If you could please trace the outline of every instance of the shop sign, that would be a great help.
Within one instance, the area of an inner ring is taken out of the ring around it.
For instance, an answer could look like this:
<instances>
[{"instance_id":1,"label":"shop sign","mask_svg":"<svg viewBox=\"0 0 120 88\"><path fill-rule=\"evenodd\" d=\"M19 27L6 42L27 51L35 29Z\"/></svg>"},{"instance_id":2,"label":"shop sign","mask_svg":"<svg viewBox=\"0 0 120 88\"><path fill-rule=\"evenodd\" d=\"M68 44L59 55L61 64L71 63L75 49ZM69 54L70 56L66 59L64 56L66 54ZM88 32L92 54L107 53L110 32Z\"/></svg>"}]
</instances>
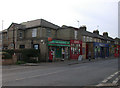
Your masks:
<instances>
[{"instance_id":1,"label":"shop sign","mask_svg":"<svg viewBox=\"0 0 120 88\"><path fill-rule=\"evenodd\" d=\"M66 45L58 44L48 44L48 46L66 46L70 47L70 45Z\"/></svg>"},{"instance_id":2,"label":"shop sign","mask_svg":"<svg viewBox=\"0 0 120 88\"><path fill-rule=\"evenodd\" d=\"M104 47L106 45L102 44L100 44L98 45Z\"/></svg>"},{"instance_id":3,"label":"shop sign","mask_svg":"<svg viewBox=\"0 0 120 88\"><path fill-rule=\"evenodd\" d=\"M53 41L48 41L48 43L54 43L57 44L55 43L60 44L70 44L70 42L69 41L65 41L55 40L51 40Z\"/></svg>"},{"instance_id":4,"label":"shop sign","mask_svg":"<svg viewBox=\"0 0 120 88\"><path fill-rule=\"evenodd\" d=\"M79 40L71 40L71 43L78 44L83 43Z\"/></svg>"}]
</instances>

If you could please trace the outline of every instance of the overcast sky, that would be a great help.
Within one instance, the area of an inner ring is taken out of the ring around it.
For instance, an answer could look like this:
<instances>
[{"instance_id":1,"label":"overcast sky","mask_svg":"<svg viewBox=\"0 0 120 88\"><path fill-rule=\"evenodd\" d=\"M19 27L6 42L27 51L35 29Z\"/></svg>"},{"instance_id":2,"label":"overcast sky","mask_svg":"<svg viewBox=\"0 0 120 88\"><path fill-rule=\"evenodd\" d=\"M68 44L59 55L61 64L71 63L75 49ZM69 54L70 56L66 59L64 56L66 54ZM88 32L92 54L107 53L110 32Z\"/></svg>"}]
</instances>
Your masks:
<instances>
[{"instance_id":1,"label":"overcast sky","mask_svg":"<svg viewBox=\"0 0 120 88\"><path fill-rule=\"evenodd\" d=\"M3 25L3 29L5 29L9 27L12 22L19 23L37 19L41 19L41 18L53 23L59 26L65 25L69 26L78 27L82 25L86 25L88 31L93 32L93 30L96 30L97 28L102 36L103 31L104 32L108 32L110 36L114 38L118 36L118 1L120 0L1 0L0 3L0 25L0 30L2 30L2 20L4 20ZM79 20L79 24L78 22Z\"/></svg>"}]
</instances>

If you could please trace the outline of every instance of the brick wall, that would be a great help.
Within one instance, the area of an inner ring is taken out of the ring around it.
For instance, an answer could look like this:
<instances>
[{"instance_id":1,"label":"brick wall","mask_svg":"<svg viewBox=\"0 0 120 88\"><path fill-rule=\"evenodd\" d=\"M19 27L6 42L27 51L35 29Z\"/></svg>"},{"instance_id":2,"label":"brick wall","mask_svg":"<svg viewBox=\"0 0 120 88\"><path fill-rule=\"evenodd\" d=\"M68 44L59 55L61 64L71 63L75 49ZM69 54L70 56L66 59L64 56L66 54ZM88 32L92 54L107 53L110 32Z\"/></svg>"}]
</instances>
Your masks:
<instances>
[{"instance_id":1,"label":"brick wall","mask_svg":"<svg viewBox=\"0 0 120 88\"><path fill-rule=\"evenodd\" d=\"M13 55L12 59L2 59L2 65L11 65L16 63L17 61L17 56L15 55Z\"/></svg>"}]
</instances>

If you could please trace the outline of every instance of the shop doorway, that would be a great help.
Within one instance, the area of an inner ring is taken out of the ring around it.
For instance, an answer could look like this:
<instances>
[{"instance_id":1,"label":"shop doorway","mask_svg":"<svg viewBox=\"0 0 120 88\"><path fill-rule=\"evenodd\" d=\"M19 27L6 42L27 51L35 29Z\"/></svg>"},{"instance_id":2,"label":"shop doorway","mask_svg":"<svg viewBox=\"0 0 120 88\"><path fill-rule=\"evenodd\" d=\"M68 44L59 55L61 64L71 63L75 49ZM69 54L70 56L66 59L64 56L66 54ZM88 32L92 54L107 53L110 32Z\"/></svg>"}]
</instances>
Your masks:
<instances>
[{"instance_id":1,"label":"shop doorway","mask_svg":"<svg viewBox=\"0 0 120 88\"><path fill-rule=\"evenodd\" d=\"M56 51L55 56L57 58L61 58L62 56L62 49L60 47L56 47Z\"/></svg>"},{"instance_id":2,"label":"shop doorway","mask_svg":"<svg viewBox=\"0 0 120 88\"><path fill-rule=\"evenodd\" d=\"M105 52L104 47L101 47L101 57L104 58L105 58Z\"/></svg>"}]
</instances>

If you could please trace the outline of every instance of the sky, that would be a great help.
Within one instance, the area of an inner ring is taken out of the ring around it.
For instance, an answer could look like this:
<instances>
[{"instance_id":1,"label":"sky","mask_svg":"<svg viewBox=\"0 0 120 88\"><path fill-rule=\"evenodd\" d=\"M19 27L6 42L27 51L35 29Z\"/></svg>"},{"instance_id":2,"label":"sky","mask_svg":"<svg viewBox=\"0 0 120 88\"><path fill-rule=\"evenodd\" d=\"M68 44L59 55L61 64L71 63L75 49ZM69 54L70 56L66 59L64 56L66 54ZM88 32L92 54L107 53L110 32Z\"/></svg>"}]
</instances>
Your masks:
<instances>
[{"instance_id":1,"label":"sky","mask_svg":"<svg viewBox=\"0 0 120 88\"><path fill-rule=\"evenodd\" d=\"M87 29L87 31L94 32L92 31L98 29L100 34L101 34L102 36L103 32L108 32L108 35L113 38L118 37L118 1L120 0L1 0L0 3L0 25L0 31L3 29L7 29L11 24L12 22L16 23L20 23L33 20L40 19L44 19L55 24L59 26L65 25L70 26L77 27L77 28L83 25L86 25ZM3 23L2 21L3 19Z\"/></svg>"}]
</instances>

